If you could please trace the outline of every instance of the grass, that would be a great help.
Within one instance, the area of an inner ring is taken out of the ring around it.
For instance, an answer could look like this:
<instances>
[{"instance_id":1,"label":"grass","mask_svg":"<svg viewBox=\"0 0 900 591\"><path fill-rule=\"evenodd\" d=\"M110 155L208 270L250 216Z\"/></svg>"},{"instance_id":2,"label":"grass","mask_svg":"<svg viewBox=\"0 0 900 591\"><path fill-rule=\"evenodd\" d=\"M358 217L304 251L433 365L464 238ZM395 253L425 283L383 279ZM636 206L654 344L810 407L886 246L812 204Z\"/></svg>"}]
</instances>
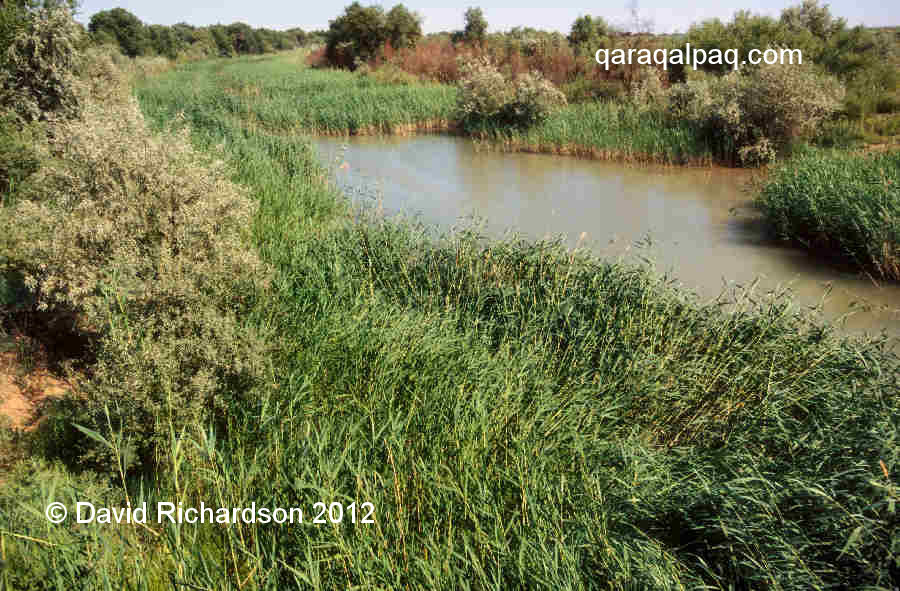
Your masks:
<instances>
[{"instance_id":1,"label":"grass","mask_svg":"<svg viewBox=\"0 0 900 591\"><path fill-rule=\"evenodd\" d=\"M698 129L688 123L673 125L660 112L640 111L631 105L607 101L599 101L570 105L550 116L546 121L525 130L509 128L475 130L475 135L489 140L488 144L516 151L528 151L575 155L606 160L704 165L712 164L715 159L713 151Z\"/></svg>"},{"instance_id":2,"label":"grass","mask_svg":"<svg viewBox=\"0 0 900 591\"><path fill-rule=\"evenodd\" d=\"M304 67L301 51L272 58L256 58L220 62L216 69L216 83L212 84L208 65L202 64L185 66L162 82L186 109L205 111L211 108L228 112L249 129L278 133L309 133L327 135L344 135L448 130L455 129L456 87L438 84L394 84L383 82L377 76L363 76L340 70L317 70ZM632 161L651 161L669 164L709 164L714 159L711 151L697 131L689 125L673 126L660 115L638 111L632 107L611 102L593 102L566 107L541 125L524 131L507 128L487 128L471 132L484 147L578 155L586 157ZM161 105L159 109L172 109L171 104Z\"/></svg>"},{"instance_id":3,"label":"grass","mask_svg":"<svg viewBox=\"0 0 900 591\"><path fill-rule=\"evenodd\" d=\"M171 434L159 471L119 475L130 434L127 427L102 431L115 461L108 473L77 472L39 456L16 467L0 491L0 580L6 588L57 589L709 589L812 589L897 586L900 561L897 475L900 465L897 359L880 339L849 339L794 312L786 298L741 292L727 312L721 301L702 303L645 269L606 262L552 242L488 241L472 231L437 237L428 229L358 210L331 186L308 141L265 119L266 103L235 98L235 80L253 81L253 97L279 96L286 83L280 61L202 62L144 82L137 92L147 117L162 129L182 113L198 148L220 154L259 203L251 245L275 272L268 293L244 320L274 340L275 384L227 415L215 429L205 422ZM256 505L302 507L309 516L314 502L371 502L376 524L233 525L49 525L42 510L51 501L124 505L125 500L239 507ZM325 82L325 73L295 73ZM378 121L359 116L360 126Z\"/></svg>"},{"instance_id":4,"label":"grass","mask_svg":"<svg viewBox=\"0 0 900 591\"><path fill-rule=\"evenodd\" d=\"M192 64L181 68L164 82L170 94L180 97L178 104L201 113L211 110L227 112L245 125L273 132L286 133L307 132L321 134L343 135L363 133L389 133L428 129L447 129L455 106L455 88L437 84L398 85L378 82L369 77L338 70L313 70L303 64L304 52L294 52L274 57L217 61L214 84L207 63ZM173 108L173 103L157 105L162 109Z\"/></svg>"},{"instance_id":5,"label":"grass","mask_svg":"<svg viewBox=\"0 0 900 591\"><path fill-rule=\"evenodd\" d=\"M875 273L879 277L896 280L900 279L900 151L868 155L818 151L808 151L776 167L764 184L757 201L773 231L780 237L819 252L845 260Z\"/></svg>"}]
</instances>

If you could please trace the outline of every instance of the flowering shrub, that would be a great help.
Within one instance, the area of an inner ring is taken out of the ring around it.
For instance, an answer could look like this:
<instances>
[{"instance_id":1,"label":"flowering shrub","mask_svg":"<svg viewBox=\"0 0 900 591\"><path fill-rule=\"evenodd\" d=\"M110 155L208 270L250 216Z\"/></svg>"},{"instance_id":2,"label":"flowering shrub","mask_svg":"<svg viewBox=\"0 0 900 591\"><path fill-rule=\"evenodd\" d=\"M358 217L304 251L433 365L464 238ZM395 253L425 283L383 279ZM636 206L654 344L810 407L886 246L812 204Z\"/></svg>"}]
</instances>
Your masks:
<instances>
[{"instance_id":1,"label":"flowering shrub","mask_svg":"<svg viewBox=\"0 0 900 591\"><path fill-rule=\"evenodd\" d=\"M635 105L641 110L646 110L655 109L666 103L666 89L664 85L660 71L654 68L646 67L636 70L635 77L632 81L632 85L630 97Z\"/></svg>"},{"instance_id":2,"label":"flowering shrub","mask_svg":"<svg viewBox=\"0 0 900 591\"><path fill-rule=\"evenodd\" d=\"M515 93L515 98L508 108L509 115L513 123L525 126L533 125L544 120L557 108L566 104L565 95L537 72L524 73L516 80Z\"/></svg>"}]
</instances>

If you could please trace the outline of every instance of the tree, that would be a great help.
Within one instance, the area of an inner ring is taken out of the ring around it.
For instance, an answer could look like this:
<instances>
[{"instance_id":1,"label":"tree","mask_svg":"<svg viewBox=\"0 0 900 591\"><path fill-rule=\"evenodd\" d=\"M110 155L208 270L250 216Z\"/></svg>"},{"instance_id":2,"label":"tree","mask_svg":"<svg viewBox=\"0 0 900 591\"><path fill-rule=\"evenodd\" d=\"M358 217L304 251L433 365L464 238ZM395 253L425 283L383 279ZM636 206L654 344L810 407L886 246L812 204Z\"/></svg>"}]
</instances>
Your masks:
<instances>
[{"instance_id":1,"label":"tree","mask_svg":"<svg viewBox=\"0 0 900 591\"><path fill-rule=\"evenodd\" d=\"M150 25L147 29L147 35L149 44L153 51L159 55L164 56L170 59L175 59L178 54L185 45L180 39L173 28L160 25Z\"/></svg>"},{"instance_id":2,"label":"tree","mask_svg":"<svg viewBox=\"0 0 900 591\"><path fill-rule=\"evenodd\" d=\"M609 27L605 20L601 17L593 18L589 15L584 15L577 18L573 23L569 34L567 38L571 46L577 55L586 55L591 54L601 46L602 40L609 34Z\"/></svg>"},{"instance_id":3,"label":"tree","mask_svg":"<svg viewBox=\"0 0 900 591\"><path fill-rule=\"evenodd\" d=\"M828 5L819 5L817 0L803 0L802 4L784 9L779 20L792 31L806 30L823 41L827 41L830 36L846 28L846 21L842 19L836 19L832 16Z\"/></svg>"},{"instance_id":4,"label":"tree","mask_svg":"<svg viewBox=\"0 0 900 591\"><path fill-rule=\"evenodd\" d=\"M363 7L358 1L345 8L345 13L330 22L326 38L326 57L331 64L339 66L353 68L358 61L367 61L375 57L388 37L387 27L383 10L380 6Z\"/></svg>"},{"instance_id":5,"label":"tree","mask_svg":"<svg viewBox=\"0 0 900 591\"><path fill-rule=\"evenodd\" d=\"M140 19L133 14L121 8L115 8L110 10L100 11L91 17L88 27L89 32L96 37L108 36L116 40L123 54L132 57L145 54L149 46L148 34L144 25Z\"/></svg>"},{"instance_id":6,"label":"tree","mask_svg":"<svg viewBox=\"0 0 900 591\"><path fill-rule=\"evenodd\" d=\"M479 44L483 43L486 36L488 25L481 8L475 7L469 7L464 14L464 21L463 38L466 42Z\"/></svg>"},{"instance_id":7,"label":"tree","mask_svg":"<svg viewBox=\"0 0 900 591\"><path fill-rule=\"evenodd\" d=\"M232 41L234 52L236 54L259 54L264 52L263 43L258 32L245 23L237 22L231 24L226 27L227 32Z\"/></svg>"},{"instance_id":8,"label":"tree","mask_svg":"<svg viewBox=\"0 0 900 591\"><path fill-rule=\"evenodd\" d=\"M225 26L218 24L209 27L209 31L219 56L222 57L231 57L234 53L234 44Z\"/></svg>"},{"instance_id":9,"label":"tree","mask_svg":"<svg viewBox=\"0 0 900 591\"><path fill-rule=\"evenodd\" d=\"M411 12L402 4L397 4L387 13L386 20L387 34L392 46L396 49L407 47L413 47L422 36L421 23L421 17Z\"/></svg>"}]
</instances>

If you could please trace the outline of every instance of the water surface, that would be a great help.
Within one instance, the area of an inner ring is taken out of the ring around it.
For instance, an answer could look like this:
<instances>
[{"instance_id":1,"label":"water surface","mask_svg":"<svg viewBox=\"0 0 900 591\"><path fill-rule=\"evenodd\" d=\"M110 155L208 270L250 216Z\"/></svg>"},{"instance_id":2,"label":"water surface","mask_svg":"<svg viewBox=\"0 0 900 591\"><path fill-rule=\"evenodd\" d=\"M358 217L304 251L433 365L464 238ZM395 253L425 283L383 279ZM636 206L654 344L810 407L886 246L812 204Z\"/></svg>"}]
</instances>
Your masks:
<instances>
[{"instance_id":1,"label":"water surface","mask_svg":"<svg viewBox=\"0 0 900 591\"><path fill-rule=\"evenodd\" d=\"M847 317L845 327L854 332L877 332L884 328L893 336L900 336L900 285L881 285L856 273L838 270L798 249L775 243L765 234L756 214L748 207L751 197L746 188L751 173L739 170L633 166L549 155L477 151L470 140L451 136L426 135L409 138L390 137L315 138L322 161L334 170L338 183L349 193L377 200L388 211L402 211L443 227L465 224L473 215L484 221L489 232L499 234L510 229L535 238L564 234L569 245L581 244L607 257L651 257L660 271L668 272L686 287L709 299L732 287L757 281L757 293L788 286L794 292L797 306L814 306L824 301L823 313L830 319L842 317L862 304L869 308Z\"/></svg>"}]
</instances>

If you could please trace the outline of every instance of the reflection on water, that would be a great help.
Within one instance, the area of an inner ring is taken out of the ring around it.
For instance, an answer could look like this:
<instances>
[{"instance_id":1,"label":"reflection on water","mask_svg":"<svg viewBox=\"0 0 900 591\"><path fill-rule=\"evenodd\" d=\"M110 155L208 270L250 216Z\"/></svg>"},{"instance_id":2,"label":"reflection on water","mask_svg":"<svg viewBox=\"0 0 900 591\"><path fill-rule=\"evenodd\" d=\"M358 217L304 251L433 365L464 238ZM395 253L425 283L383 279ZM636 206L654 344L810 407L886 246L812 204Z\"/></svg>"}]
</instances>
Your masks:
<instances>
[{"instance_id":1,"label":"reflection on water","mask_svg":"<svg viewBox=\"0 0 900 591\"><path fill-rule=\"evenodd\" d=\"M474 216L484 220L489 231L498 233L511 229L536 238L563 234L573 246L584 232L590 248L605 256L650 256L661 271L668 271L687 287L706 297L716 297L725 288L759 279L758 291L787 286L796 294L797 305L817 305L831 286L823 310L832 319L847 314L854 302L865 302L874 309L858 312L847 320L848 330L874 332L884 328L894 337L900 334L900 285L879 286L869 279L834 269L810 258L805 252L771 243L747 206L750 198L744 188L751 175L744 170L638 167L546 155L477 152L467 139L434 135L409 138L316 138L321 158L334 169L339 183L350 193L377 194L387 210L419 214L423 221L449 226Z\"/></svg>"}]
</instances>

